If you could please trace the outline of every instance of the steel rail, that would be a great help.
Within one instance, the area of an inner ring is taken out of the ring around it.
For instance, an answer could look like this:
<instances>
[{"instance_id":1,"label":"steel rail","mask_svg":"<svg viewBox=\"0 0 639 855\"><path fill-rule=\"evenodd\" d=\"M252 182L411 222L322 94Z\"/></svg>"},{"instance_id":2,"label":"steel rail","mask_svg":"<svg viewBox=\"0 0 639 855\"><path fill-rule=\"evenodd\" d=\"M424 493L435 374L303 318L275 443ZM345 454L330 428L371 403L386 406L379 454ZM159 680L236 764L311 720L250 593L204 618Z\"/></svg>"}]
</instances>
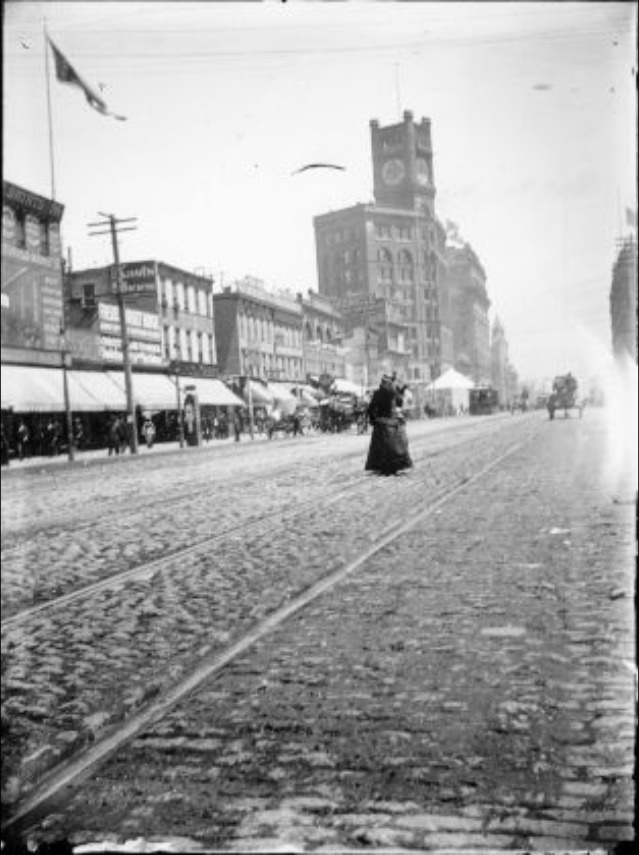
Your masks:
<instances>
[{"instance_id":1,"label":"steel rail","mask_svg":"<svg viewBox=\"0 0 639 855\"><path fill-rule=\"evenodd\" d=\"M12 541L28 532L29 537L40 535L68 526L68 514L50 518L37 527L15 529L4 536L5 541ZM105 512L116 513L121 509L121 504L115 499L108 505L101 504L100 511L75 522L74 531L81 531L90 528L104 517ZM197 497L198 493L184 491L175 496L167 497L161 496L145 503L145 510L156 506L169 507L191 497ZM449 432L452 426L447 423L423 435L411 438L411 447L418 445L434 436ZM275 467L264 475L251 476L254 482L255 477L266 479L290 471L290 463L285 462ZM2 547L3 557L24 549L24 543L8 543ZM323 438L323 434L304 436L286 441L299 445L305 440L313 440ZM473 421L454 425L455 433L478 427ZM206 489L213 483L223 483L227 477L214 474L206 480ZM220 447L205 447L198 450L202 452L221 453L224 449ZM344 459L362 456L361 448L343 455ZM242 450L244 454L247 448L254 453L259 453L260 443L251 446L243 445ZM148 458L143 456L136 458L125 457L140 465ZM130 509L127 511L121 510L129 519L132 513ZM144 511L132 512L142 514ZM362 434L363 438L369 434ZM281 444L277 441L276 446Z\"/></svg>"},{"instance_id":2,"label":"steel rail","mask_svg":"<svg viewBox=\"0 0 639 855\"><path fill-rule=\"evenodd\" d=\"M289 520L314 507L318 508L327 506L352 491L365 485L367 481L359 473L351 481L328 495L317 496L301 502L297 501L287 507L274 510L261 515L257 518L230 527L189 546L167 553L159 557L111 574L99 580L43 602L23 609L0 620L0 628L4 630L21 624L36 615L50 611L105 590L119 588L132 579L141 580L165 566L185 557L196 554L211 545L238 534L252 531L275 518L282 520ZM441 449L415 458L418 462L434 458L447 451L465 444L476 437L465 437Z\"/></svg>"},{"instance_id":3,"label":"steel rail","mask_svg":"<svg viewBox=\"0 0 639 855\"><path fill-rule=\"evenodd\" d=\"M26 820L56 798L62 790L78 786L95 768L150 725L159 720L187 695L211 678L294 615L325 593L336 586L378 553L388 547L402 535L439 510L443 505L478 481L497 465L530 443L539 432L534 432L531 436L507 448L474 474L447 490L434 502L393 527L387 533L345 566L326 575L286 604L277 609L223 651L203 656L191 672L179 680L160 697L134 715L127 721L70 759L52 768L36 788L16 809L3 825L2 830Z\"/></svg>"}]
</instances>

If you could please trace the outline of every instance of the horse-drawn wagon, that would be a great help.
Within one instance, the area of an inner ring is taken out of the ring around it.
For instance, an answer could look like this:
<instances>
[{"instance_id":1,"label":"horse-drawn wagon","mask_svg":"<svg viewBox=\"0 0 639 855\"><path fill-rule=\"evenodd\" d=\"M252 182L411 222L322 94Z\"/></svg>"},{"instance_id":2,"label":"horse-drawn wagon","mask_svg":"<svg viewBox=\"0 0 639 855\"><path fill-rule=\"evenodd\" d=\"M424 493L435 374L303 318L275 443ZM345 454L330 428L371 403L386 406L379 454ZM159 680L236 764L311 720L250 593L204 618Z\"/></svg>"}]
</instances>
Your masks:
<instances>
[{"instance_id":1,"label":"horse-drawn wagon","mask_svg":"<svg viewBox=\"0 0 639 855\"><path fill-rule=\"evenodd\" d=\"M564 418L568 417L569 410L577 408L580 419L583 415L584 403L578 396L578 383L571 373L554 377L552 392L547 401L547 408L550 420L554 419L556 410L564 410Z\"/></svg>"}]
</instances>

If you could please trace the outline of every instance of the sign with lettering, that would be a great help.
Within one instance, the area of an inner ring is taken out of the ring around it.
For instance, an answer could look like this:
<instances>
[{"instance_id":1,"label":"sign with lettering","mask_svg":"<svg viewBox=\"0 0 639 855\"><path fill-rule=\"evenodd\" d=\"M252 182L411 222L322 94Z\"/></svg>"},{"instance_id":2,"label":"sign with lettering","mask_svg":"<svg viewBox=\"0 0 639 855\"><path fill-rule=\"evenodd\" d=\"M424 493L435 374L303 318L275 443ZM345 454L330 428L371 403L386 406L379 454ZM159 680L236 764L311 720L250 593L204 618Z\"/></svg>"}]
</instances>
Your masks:
<instances>
[{"instance_id":1,"label":"sign with lettering","mask_svg":"<svg viewBox=\"0 0 639 855\"><path fill-rule=\"evenodd\" d=\"M157 264L153 261L144 261L146 262L124 263L120 265L121 275L121 293L126 294L155 293L157 289ZM117 285L116 265L111 265L109 271L109 276L111 284L114 289Z\"/></svg>"},{"instance_id":2,"label":"sign with lettering","mask_svg":"<svg viewBox=\"0 0 639 855\"><path fill-rule=\"evenodd\" d=\"M161 345L161 336L158 315L125 307L125 313L130 359L132 363L158 365L163 363ZM100 303L98 307L99 337L100 353L105 360L122 361L122 341L119 309L116 305L108 303Z\"/></svg>"}]
</instances>

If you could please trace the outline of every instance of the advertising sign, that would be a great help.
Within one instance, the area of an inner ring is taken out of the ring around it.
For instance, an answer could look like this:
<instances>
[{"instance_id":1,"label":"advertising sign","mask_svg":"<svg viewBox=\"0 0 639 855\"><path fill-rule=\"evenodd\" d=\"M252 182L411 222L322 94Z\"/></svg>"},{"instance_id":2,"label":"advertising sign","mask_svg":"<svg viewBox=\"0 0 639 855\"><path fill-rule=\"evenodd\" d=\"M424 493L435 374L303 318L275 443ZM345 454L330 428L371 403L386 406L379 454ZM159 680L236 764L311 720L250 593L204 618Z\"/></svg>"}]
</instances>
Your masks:
<instances>
[{"instance_id":1,"label":"advertising sign","mask_svg":"<svg viewBox=\"0 0 639 855\"><path fill-rule=\"evenodd\" d=\"M55 259L33 258L26 252L18 253L15 259L3 246L2 273L2 345L7 346L57 350L60 346L60 331L63 314L62 301L62 279L59 263Z\"/></svg>"},{"instance_id":2,"label":"advertising sign","mask_svg":"<svg viewBox=\"0 0 639 855\"><path fill-rule=\"evenodd\" d=\"M137 364L158 365L162 364L161 336L158 316L152 313L125 308L125 314L129 346L129 355L131 362ZM113 304L100 303L98 309L100 355L105 360L121 362L123 358L119 309Z\"/></svg>"},{"instance_id":3,"label":"advertising sign","mask_svg":"<svg viewBox=\"0 0 639 855\"><path fill-rule=\"evenodd\" d=\"M144 262L126 263L120 264L121 272L121 293L126 294L156 293L157 269L156 261L146 261ZM110 265L109 274L111 284L115 291L117 284L116 269L115 265Z\"/></svg>"}]
</instances>

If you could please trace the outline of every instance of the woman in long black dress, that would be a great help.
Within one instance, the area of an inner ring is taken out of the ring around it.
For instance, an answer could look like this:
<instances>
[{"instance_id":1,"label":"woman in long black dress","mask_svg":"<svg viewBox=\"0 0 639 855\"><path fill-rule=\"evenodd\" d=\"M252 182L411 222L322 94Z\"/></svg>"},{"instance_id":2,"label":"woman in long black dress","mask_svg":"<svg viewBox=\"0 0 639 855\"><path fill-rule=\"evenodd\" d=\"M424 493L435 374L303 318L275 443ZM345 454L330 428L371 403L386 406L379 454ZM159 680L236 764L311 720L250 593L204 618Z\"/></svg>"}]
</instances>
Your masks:
<instances>
[{"instance_id":1,"label":"woman in long black dress","mask_svg":"<svg viewBox=\"0 0 639 855\"><path fill-rule=\"evenodd\" d=\"M385 475L390 475L412 467L413 464L409 453L407 435L401 410L405 387L400 388L389 375L384 375L378 389L374 392L368 407L368 417L373 429L365 469Z\"/></svg>"}]
</instances>

